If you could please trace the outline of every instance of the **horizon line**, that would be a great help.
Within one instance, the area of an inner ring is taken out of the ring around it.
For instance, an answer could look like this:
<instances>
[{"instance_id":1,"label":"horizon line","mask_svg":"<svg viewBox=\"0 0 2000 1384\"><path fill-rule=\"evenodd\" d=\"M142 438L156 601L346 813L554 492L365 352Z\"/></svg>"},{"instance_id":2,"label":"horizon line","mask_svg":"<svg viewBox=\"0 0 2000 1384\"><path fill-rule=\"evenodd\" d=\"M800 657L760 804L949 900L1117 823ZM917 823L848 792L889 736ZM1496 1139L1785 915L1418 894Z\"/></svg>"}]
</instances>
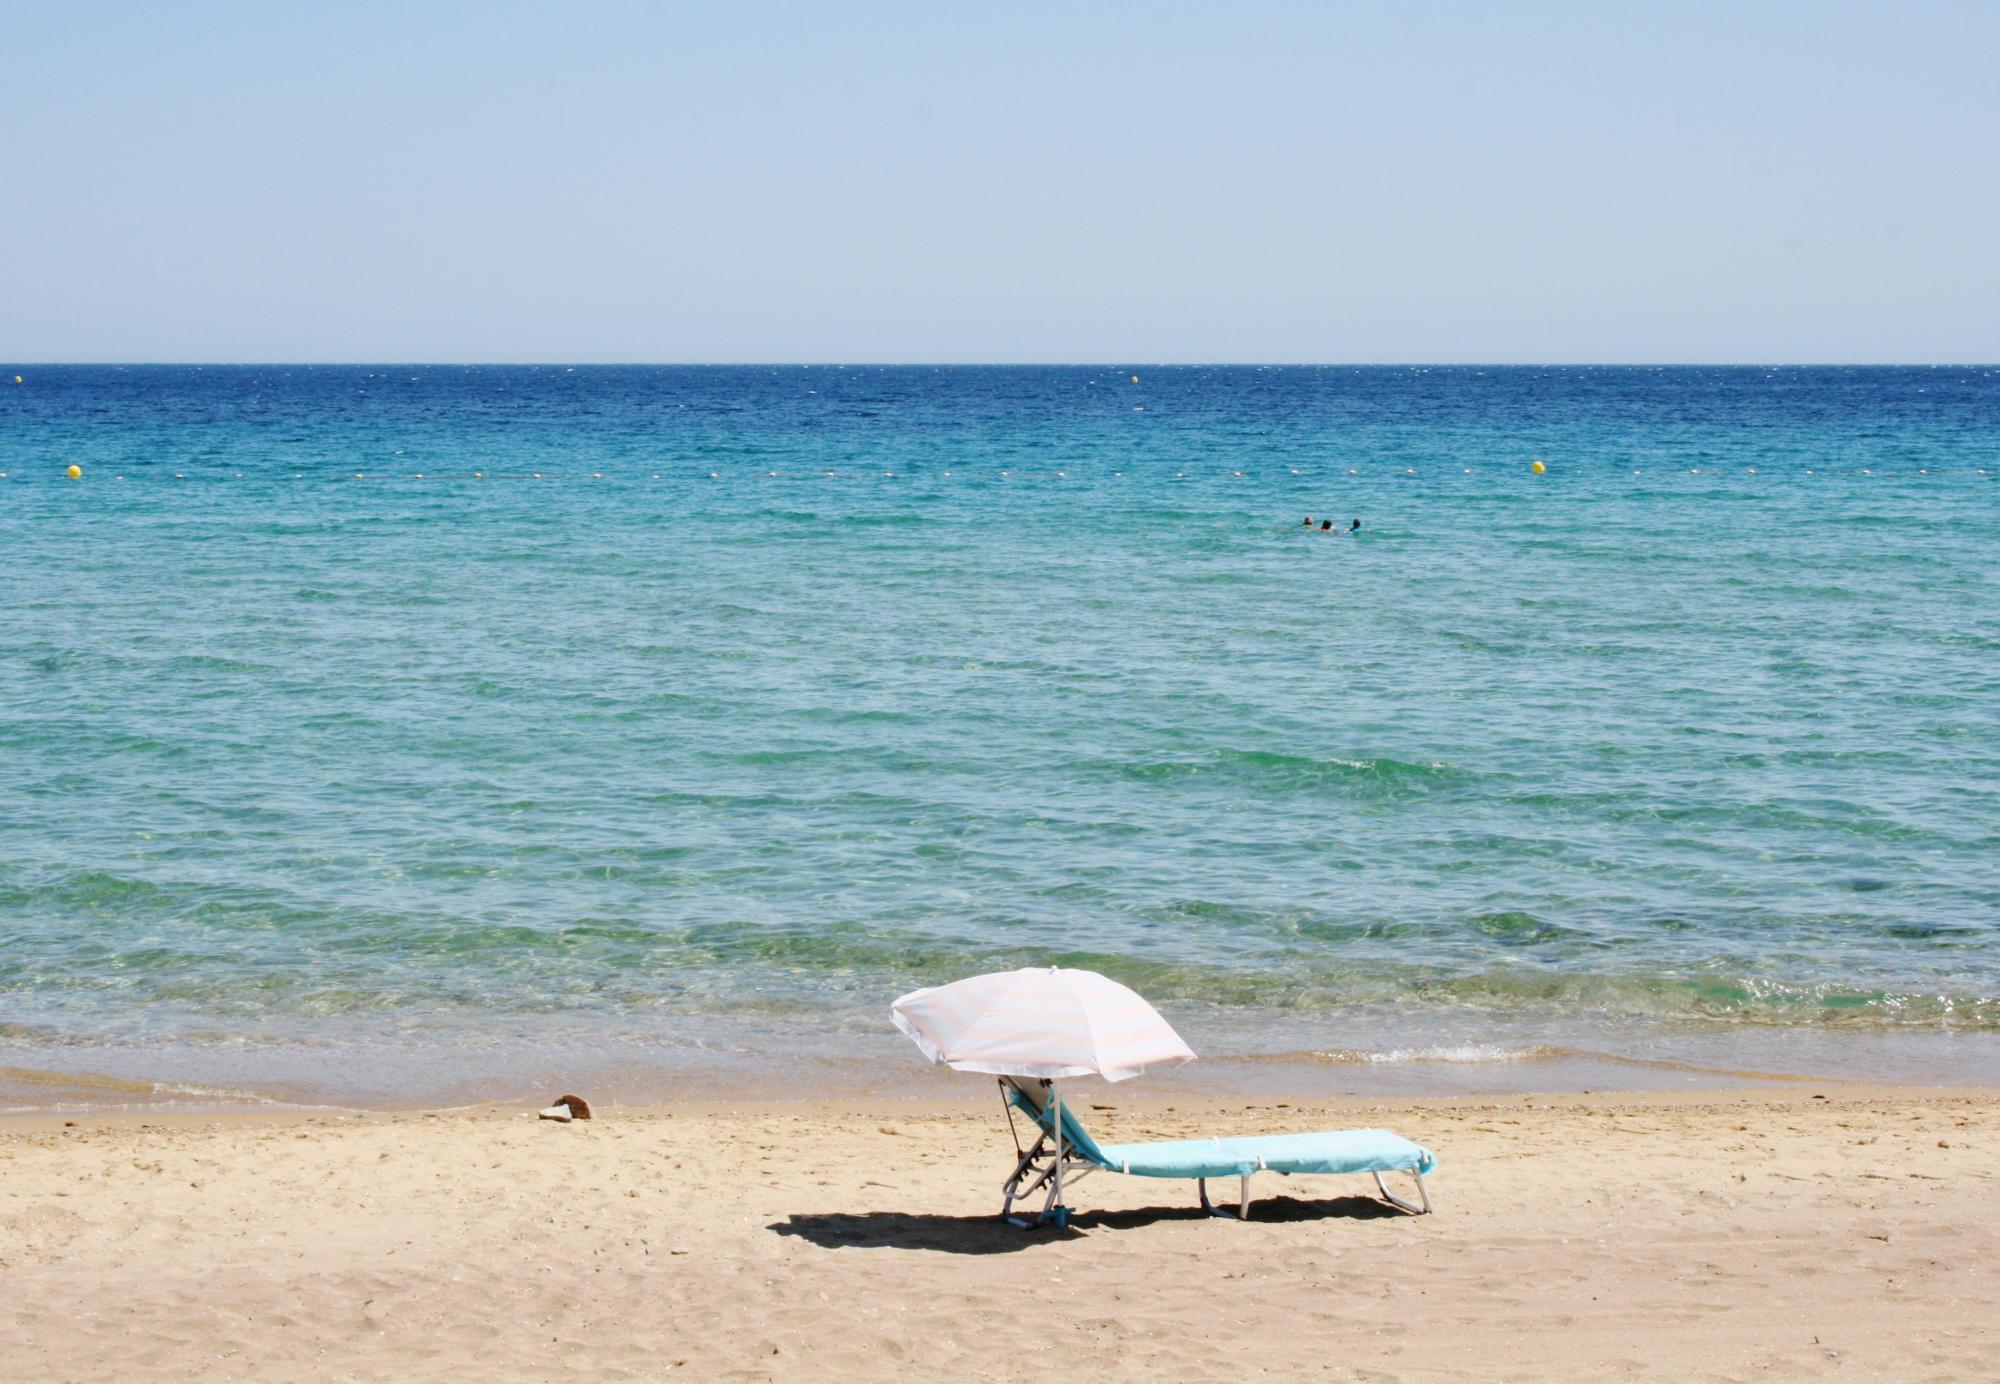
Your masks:
<instances>
[{"instance_id":1,"label":"horizon line","mask_svg":"<svg viewBox=\"0 0 2000 1384\"><path fill-rule=\"evenodd\" d=\"M22 359L5 366L9 370L57 368L345 368L368 367L415 368L830 369L1488 369L2000 369L2000 361L1958 360L1929 361L1799 360L1777 361L1737 360L1559 360L1537 361L1417 360L1333 361L1285 360L943 360L631 360L599 359L397 360L393 359L251 360L120 360L72 359L35 361Z\"/></svg>"}]
</instances>

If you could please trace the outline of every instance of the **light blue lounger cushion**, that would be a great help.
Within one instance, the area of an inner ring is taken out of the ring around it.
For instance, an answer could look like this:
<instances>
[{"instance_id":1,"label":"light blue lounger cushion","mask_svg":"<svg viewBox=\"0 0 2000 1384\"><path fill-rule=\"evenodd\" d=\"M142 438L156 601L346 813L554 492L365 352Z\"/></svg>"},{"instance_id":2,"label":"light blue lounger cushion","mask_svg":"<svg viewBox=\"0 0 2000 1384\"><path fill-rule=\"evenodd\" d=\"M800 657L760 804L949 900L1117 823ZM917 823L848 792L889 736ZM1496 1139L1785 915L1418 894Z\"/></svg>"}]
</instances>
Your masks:
<instances>
[{"instance_id":1,"label":"light blue lounger cushion","mask_svg":"<svg viewBox=\"0 0 2000 1384\"><path fill-rule=\"evenodd\" d=\"M1228 1177L1264 1171L1292 1174L1336 1174L1409 1171L1428 1176L1437 1163L1430 1151L1394 1133L1371 1129L1099 1146L1065 1105L1062 1114L1065 1145L1081 1157L1110 1170L1141 1176L1172 1178ZM1008 1099L1047 1131L1052 1123L1046 1113L1014 1091Z\"/></svg>"},{"instance_id":2,"label":"light blue lounger cushion","mask_svg":"<svg viewBox=\"0 0 2000 1384\"><path fill-rule=\"evenodd\" d=\"M1291 1134L1096 1146L1106 1168L1131 1175L1170 1178L1230 1177L1266 1171L1289 1174L1340 1174L1407 1171L1428 1175L1436 1165L1430 1151L1394 1133L1371 1128L1335 1132Z\"/></svg>"}]
</instances>

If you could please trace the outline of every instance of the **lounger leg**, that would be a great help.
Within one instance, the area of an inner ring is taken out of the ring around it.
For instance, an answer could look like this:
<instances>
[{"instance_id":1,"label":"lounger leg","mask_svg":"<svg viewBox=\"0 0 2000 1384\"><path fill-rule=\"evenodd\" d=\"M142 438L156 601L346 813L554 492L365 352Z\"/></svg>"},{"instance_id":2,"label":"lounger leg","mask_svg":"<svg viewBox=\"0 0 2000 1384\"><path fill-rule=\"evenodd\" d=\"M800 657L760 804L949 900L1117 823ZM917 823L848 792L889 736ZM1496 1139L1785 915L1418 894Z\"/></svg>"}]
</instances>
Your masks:
<instances>
[{"instance_id":1,"label":"lounger leg","mask_svg":"<svg viewBox=\"0 0 2000 1384\"><path fill-rule=\"evenodd\" d=\"M1067 1228L1070 1208L1057 1204L1057 1166L1053 1154L1041 1157L1038 1149L1033 1161L1025 1159L1014 1177L1004 1184L1002 1217L1007 1223L1023 1229L1032 1229L1042 1224L1053 1223L1059 1228ZM1042 1209L1032 1220L1011 1215L1012 1204L1043 1192L1047 1188ZM1071 1168L1066 1162L1062 1168L1064 1184L1073 1184L1096 1169L1087 1163Z\"/></svg>"},{"instance_id":2,"label":"lounger leg","mask_svg":"<svg viewBox=\"0 0 2000 1384\"><path fill-rule=\"evenodd\" d=\"M1429 1214L1432 1208L1422 1173L1412 1172L1421 1206L1391 1192L1383 1180L1382 1174L1378 1171L1373 1174L1379 1191L1383 1199L1395 1206L1412 1214Z\"/></svg>"},{"instance_id":3,"label":"lounger leg","mask_svg":"<svg viewBox=\"0 0 2000 1384\"><path fill-rule=\"evenodd\" d=\"M1042 1169L1034 1179L1021 1186L1014 1187L1007 1196L1008 1208L1014 1200L1025 1200L1038 1192L1049 1181L1050 1170ZM1017 1219L1009 1216L1008 1219L1024 1224Z\"/></svg>"},{"instance_id":4,"label":"lounger leg","mask_svg":"<svg viewBox=\"0 0 2000 1384\"><path fill-rule=\"evenodd\" d=\"M1032 1192L1040 1183L1039 1179L1024 1189L1022 1181L1035 1167L1036 1161L1046 1143L1046 1139L1040 1140L1021 1157L1014 1171L1002 1185L1003 1197L1002 1219L1018 1224L1026 1224L1011 1216L1011 1208L1013 1201Z\"/></svg>"},{"instance_id":5,"label":"lounger leg","mask_svg":"<svg viewBox=\"0 0 2000 1384\"><path fill-rule=\"evenodd\" d=\"M1234 1213L1217 1207L1212 1203L1206 1190L1206 1178L1197 1179L1201 1206L1204 1211L1211 1215L1223 1218L1234 1218L1247 1221L1250 1203L1250 1174L1240 1175L1240 1198L1238 1211Z\"/></svg>"},{"instance_id":6,"label":"lounger leg","mask_svg":"<svg viewBox=\"0 0 2000 1384\"><path fill-rule=\"evenodd\" d=\"M1028 1229L1052 1222L1060 1228L1067 1227L1070 1208L1057 1204L1058 1187L1056 1176L1058 1170L1052 1156L1046 1166L1038 1165L1033 1169L1037 1175L1023 1186L1011 1182L1005 1189L1006 1195L1002 1215L1006 1222L1019 1228ZM1027 1199L1047 1187L1043 1208L1032 1221L1009 1214L1013 1201ZM1093 1170L1087 1165L1074 1170L1067 1170L1067 1180L1072 1183Z\"/></svg>"},{"instance_id":7,"label":"lounger leg","mask_svg":"<svg viewBox=\"0 0 2000 1384\"><path fill-rule=\"evenodd\" d=\"M1006 1193L1002 1215L1007 1222L1022 1228L1030 1228L1041 1220L1039 1215L1034 1222L1010 1214L1012 1203L1032 1196L1050 1181L1051 1170L1043 1168L1038 1176L1024 1186L1010 1186Z\"/></svg>"}]
</instances>

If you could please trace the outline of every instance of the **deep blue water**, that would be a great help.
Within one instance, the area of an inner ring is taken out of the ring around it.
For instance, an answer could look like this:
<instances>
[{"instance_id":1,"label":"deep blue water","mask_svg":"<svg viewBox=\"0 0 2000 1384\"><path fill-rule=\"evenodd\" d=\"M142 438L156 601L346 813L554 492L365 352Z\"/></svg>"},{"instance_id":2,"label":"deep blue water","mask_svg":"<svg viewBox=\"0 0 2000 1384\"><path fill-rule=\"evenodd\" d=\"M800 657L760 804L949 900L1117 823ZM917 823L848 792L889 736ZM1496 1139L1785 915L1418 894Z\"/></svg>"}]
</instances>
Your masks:
<instances>
[{"instance_id":1,"label":"deep blue water","mask_svg":"<svg viewBox=\"0 0 2000 1384\"><path fill-rule=\"evenodd\" d=\"M1939 369L8 367L0 411L0 1065L416 1097L536 1071L551 1051L639 1072L699 1054L752 1066L794 1051L886 1062L885 1004L905 988L1032 960L1092 965L1137 985L1213 1056L1282 1053L1507 1057L1554 1045L1673 1060L1804 1061L1933 1041L1960 1073L2000 1025L2000 370ZM1304 530L1305 515L1364 523L1359 537Z\"/></svg>"}]
</instances>

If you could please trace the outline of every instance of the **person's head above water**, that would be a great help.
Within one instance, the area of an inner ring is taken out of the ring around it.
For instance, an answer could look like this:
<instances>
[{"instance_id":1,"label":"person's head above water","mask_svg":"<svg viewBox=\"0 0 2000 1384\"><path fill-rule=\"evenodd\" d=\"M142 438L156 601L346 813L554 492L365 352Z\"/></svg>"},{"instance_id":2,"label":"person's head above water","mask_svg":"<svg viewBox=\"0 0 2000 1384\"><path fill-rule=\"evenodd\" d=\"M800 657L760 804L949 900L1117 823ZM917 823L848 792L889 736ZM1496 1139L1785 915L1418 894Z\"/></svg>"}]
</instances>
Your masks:
<instances>
[{"instance_id":1,"label":"person's head above water","mask_svg":"<svg viewBox=\"0 0 2000 1384\"><path fill-rule=\"evenodd\" d=\"M1357 532L1363 527L1361 522L1358 518L1354 518L1351 523L1350 532Z\"/></svg>"},{"instance_id":2,"label":"person's head above water","mask_svg":"<svg viewBox=\"0 0 2000 1384\"><path fill-rule=\"evenodd\" d=\"M1320 527L1322 531L1330 531L1332 528L1332 520L1327 520L1322 522Z\"/></svg>"},{"instance_id":3,"label":"person's head above water","mask_svg":"<svg viewBox=\"0 0 2000 1384\"><path fill-rule=\"evenodd\" d=\"M1309 515L1303 519L1303 525L1308 528L1312 526L1314 522L1313 518Z\"/></svg>"}]
</instances>

